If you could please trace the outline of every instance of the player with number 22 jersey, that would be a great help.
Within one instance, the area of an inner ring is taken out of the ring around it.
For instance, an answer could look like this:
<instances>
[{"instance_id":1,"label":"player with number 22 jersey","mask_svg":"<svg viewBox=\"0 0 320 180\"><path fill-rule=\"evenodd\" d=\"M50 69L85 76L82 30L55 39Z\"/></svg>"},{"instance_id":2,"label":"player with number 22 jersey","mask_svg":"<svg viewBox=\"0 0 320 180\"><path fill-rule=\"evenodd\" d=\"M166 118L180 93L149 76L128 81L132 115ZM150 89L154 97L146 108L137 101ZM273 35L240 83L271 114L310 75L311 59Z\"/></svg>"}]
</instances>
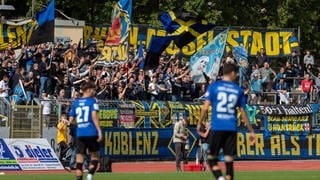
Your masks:
<instances>
[{"instance_id":1,"label":"player with number 22 jersey","mask_svg":"<svg viewBox=\"0 0 320 180\"><path fill-rule=\"evenodd\" d=\"M232 82L222 80L217 82L210 85L207 91L206 96L206 100L209 100L214 108L212 109L211 120L211 129L214 131L237 131L237 114L236 107L240 107L245 108L246 104L246 99L244 95L243 91L239 86Z\"/></svg>"},{"instance_id":2,"label":"player with number 22 jersey","mask_svg":"<svg viewBox=\"0 0 320 180\"><path fill-rule=\"evenodd\" d=\"M238 66L234 64L224 64L223 69L223 76L222 80L212 83L209 87L205 95L206 99L202 108L200 118L197 124L197 131L199 132L204 118L206 115L210 105L212 106L211 128L209 133L208 140L209 144L208 163L213 174L217 180L233 180L234 174L233 160L237 149L237 110L239 109L243 119L248 128L251 143L254 143L255 139L254 131L250 124L249 120L245 111L246 101L243 91L235 82L237 78L238 70ZM224 150L223 151L226 168L226 172L225 179L218 164L220 149Z\"/></svg>"}]
</instances>

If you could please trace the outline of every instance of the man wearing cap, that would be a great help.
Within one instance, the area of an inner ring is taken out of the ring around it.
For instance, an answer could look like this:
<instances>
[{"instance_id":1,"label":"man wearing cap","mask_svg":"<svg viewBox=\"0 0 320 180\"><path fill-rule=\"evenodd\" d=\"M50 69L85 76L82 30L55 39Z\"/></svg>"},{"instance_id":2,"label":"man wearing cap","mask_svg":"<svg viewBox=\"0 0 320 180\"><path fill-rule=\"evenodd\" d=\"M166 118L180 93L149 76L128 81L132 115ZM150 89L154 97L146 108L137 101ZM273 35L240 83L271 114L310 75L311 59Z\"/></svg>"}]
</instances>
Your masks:
<instances>
[{"instance_id":1,"label":"man wearing cap","mask_svg":"<svg viewBox=\"0 0 320 180\"><path fill-rule=\"evenodd\" d=\"M175 123L174 127L173 138L173 143L175 144L176 162L176 169L178 172L182 172L180 163L181 161L181 160L185 159L185 147L188 137L187 129L188 119L186 115L184 115L182 120L179 121Z\"/></svg>"}]
</instances>

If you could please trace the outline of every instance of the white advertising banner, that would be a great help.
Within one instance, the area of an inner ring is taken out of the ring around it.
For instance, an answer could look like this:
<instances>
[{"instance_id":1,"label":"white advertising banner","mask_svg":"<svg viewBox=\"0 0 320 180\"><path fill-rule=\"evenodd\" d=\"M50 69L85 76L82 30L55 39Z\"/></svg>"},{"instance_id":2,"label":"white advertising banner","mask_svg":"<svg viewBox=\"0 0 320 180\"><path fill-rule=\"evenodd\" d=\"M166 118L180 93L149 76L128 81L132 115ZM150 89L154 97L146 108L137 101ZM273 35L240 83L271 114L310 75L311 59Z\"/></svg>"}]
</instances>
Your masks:
<instances>
[{"instance_id":1,"label":"white advertising banner","mask_svg":"<svg viewBox=\"0 0 320 180\"><path fill-rule=\"evenodd\" d=\"M5 139L0 139L0 169L5 170L8 166L8 170L12 170L13 164L15 168L17 171L18 169L25 170L62 170L63 168L59 160L51 146L46 139L9 139L3 138ZM12 164L6 164L6 162L10 163Z\"/></svg>"}]
</instances>

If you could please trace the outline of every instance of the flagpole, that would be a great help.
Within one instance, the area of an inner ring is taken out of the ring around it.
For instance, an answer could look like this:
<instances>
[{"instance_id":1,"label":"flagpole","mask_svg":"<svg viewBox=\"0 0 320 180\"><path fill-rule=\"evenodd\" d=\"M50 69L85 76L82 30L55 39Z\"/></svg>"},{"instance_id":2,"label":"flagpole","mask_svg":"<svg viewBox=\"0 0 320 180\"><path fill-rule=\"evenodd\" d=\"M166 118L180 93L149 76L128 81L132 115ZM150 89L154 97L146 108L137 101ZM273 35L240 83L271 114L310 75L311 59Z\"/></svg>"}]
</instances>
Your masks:
<instances>
[{"instance_id":1,"label":"flagpole","mask_svg":"<svg viewBox=\"0 0 320 180\"><path fill-rule=\"evenodd\" d=\"M34 0L32 0L32 5L31 9L32 13L32 17L34 17L34 2L35 4Z\"/></svg>"}]
</instances>

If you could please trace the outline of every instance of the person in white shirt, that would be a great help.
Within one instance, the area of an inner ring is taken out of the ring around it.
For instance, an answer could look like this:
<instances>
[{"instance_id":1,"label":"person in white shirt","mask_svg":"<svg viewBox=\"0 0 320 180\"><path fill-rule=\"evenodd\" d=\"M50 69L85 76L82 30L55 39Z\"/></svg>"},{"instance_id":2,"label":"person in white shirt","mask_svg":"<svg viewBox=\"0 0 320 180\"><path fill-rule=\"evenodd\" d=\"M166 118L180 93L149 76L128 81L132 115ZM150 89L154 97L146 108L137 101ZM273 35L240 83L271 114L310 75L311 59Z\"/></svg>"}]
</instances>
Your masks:
<instances>
[{"instance_id":1,"label":"person in white shirt","mask_svg":"<svg viewBox=\"0 0 320 180\"><path fill-rule=\"evenodd\" d=\"M41 104L43 107L42 111L42 115L43 123L44 127L49 127L50 123L50 119L51 107L51 102L48 98L46 93L44 91L42 94Z\"/></svg>"},{"instance_id":2,"label":"person in white shirt","mask_svg":"<svg viewBox=\"0 0 320 180\"><path fill-rule=\"evenodd\" d=\"M9 78L7 74L4 74L1 81L0 82L0 97L8 98L9 96L9 90L10 88L8 86L8 82Z\"/></svg>"},{"instance_id":3,"label":"person in white shirt","mask_svg":"<svg viewBox=\"0 0 320 180\"><path fill-rule=\"evenodd\" d=\"M158 92L157 79L156 77L152 77L152 81L153 82L149 83L148 88L148 93L150 93L151 97L151 101L157 100L158 96Z\"/></svg>"}]
</instances>

